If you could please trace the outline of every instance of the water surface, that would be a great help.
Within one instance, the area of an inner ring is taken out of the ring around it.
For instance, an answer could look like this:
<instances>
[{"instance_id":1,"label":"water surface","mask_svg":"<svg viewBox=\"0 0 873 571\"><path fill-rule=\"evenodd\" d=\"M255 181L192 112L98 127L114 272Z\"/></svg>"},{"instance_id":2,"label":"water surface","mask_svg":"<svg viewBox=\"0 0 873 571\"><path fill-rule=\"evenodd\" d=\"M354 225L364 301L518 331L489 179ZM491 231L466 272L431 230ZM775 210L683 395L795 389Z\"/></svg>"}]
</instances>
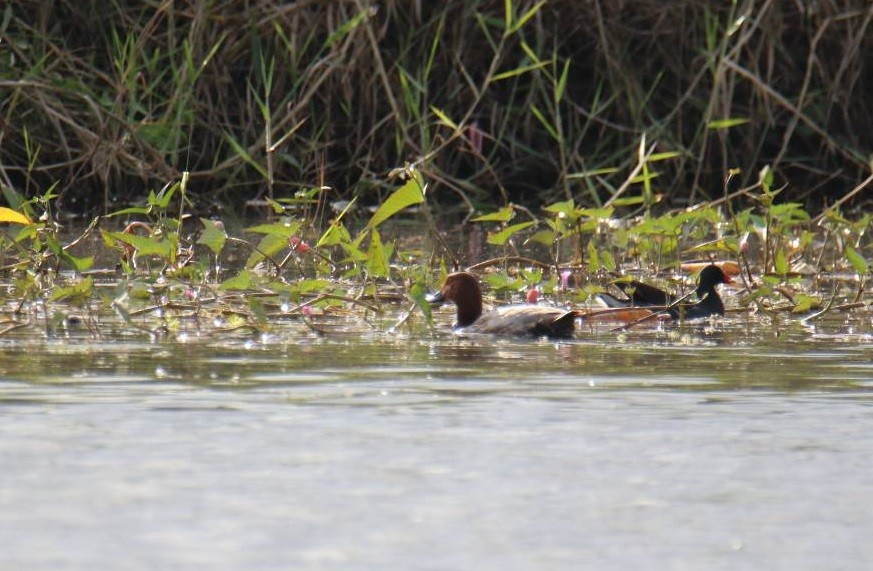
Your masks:
<instances>
[{"instance_id":1,"label":"water surface","mask_svg":"<svg viewBox=\"0 0 873 571\"><path fill-rule=\"evenodd\" d=\"M653 328L625 333L584 329L573 342L498 341L408 331L321 335L289 327L266 337L100 340L74 334L64 339L6 339L0 362L0 567L11 569L157 569L211 567L225 569L862 569L873 561L871 504L873 497L873 350L868 321L824 323L812 328L729 319L711 326Z\"/></svg>"}]
</instances>

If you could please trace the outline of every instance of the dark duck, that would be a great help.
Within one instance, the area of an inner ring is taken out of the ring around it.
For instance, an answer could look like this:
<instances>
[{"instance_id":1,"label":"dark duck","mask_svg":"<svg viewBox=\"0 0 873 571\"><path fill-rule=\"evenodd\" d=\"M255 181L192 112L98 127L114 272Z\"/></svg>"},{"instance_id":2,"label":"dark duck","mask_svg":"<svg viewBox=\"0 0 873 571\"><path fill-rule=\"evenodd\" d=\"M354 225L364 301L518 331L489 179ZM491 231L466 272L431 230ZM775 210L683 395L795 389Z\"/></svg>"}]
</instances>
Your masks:
<instances>
[{"instance_id":1,"label":"dark duck","mask_svg":"<svg viewBox=\"0 0 873 571\"><path fill-rule=\"evenodd\" d=\"M733 283L731 278L719 267L713 263L701 269L696 290L697 302L675 304L675 298L666 292L652 285L634 280L620 280L614 283L627 295L627 299L620 299L605 293L599 294L600 299L609 307L617 308L634 307L644 308L650 306L668 307L667 312L673 319L694 319L708 317L712 315L724 315L725 309L722 301L716 289L716 285Z\"/></svg>"}]
</instances>

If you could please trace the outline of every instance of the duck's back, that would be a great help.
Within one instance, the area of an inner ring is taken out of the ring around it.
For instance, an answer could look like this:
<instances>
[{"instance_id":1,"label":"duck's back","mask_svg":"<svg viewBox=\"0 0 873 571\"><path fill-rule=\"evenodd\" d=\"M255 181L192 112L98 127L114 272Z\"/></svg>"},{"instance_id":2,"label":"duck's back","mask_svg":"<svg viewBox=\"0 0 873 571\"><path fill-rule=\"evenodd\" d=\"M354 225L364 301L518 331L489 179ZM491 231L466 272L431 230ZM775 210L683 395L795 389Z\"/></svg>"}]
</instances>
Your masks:
<instances>
[{"instance_id":1,"label":"duck's back","mask_svg":"<svg viewBox=\"0 0 873 571\"><path fill-rule=\"evenodd\" d=\"M485 313L472 324L463 330L467 332L503 335L511 335L546 336L558 338L567 338L572 337L574 328L575 314L571 311L566 311L556 308L532 305L513 305L496 309Z\"/></svg>"}]
</instances>

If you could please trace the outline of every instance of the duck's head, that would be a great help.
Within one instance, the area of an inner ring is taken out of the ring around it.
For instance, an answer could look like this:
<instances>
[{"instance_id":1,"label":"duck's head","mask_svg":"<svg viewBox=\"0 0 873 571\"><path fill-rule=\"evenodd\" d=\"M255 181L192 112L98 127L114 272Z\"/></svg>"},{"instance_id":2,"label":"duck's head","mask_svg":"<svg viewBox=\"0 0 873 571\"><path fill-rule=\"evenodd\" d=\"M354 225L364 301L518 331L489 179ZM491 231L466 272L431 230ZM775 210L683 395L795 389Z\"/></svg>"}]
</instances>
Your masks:
<instances>
[{"instance_id":1,"label":"duck's head","mask_svg":"<svg viewBox=\"0 0 873 571\"><path fill-rule=\"evenodd\" d=\"M733 282L730 276L718 266L714 264L710 264L702 269L699 277L698 294L706 293L714 290L716 285L721 284L729 284Z\"/></svg>"},{"instance_id":2,"label":"duck's head","mask_svg":"<svg viewBox=\"0 0 873 571\"><path fill-rule=\"evenodd\" d=\"M433 305L438 305L444 302L450 302L455 304L457 308L457 327L465 327L476 321L482 315L482 294L477 278L468 272L458 272L447 276L444 283L439 292L428 296L427 301Z\"/></svg>"}]
</instances>

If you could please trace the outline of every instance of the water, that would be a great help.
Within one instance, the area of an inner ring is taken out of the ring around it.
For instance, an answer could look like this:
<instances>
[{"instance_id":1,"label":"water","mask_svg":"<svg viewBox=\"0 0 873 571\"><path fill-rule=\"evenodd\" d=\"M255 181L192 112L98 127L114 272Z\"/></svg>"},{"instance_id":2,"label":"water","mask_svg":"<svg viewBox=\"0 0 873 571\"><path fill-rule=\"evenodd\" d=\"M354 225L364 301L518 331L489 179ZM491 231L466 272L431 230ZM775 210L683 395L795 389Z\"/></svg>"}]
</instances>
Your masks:
<instances>
[{"instance_id":1,"label":"water","mask_svg":"<svg viewBox=\"0 0 873 571\"><path fill-rule=\"evenodd\" d=\"M320 337L293 328L262 339L193 338L184 343L138 339L95 341L84 335L63 340L7 339L0 365L0 569L510 569L863 569L873 562L871 503L873 492L873 341L862 325L809 328L728 320L714 326L632 331L625 334L584 331L572 342L464 340L452 336L361 334Z\"/></svg>"}]
</instances>

